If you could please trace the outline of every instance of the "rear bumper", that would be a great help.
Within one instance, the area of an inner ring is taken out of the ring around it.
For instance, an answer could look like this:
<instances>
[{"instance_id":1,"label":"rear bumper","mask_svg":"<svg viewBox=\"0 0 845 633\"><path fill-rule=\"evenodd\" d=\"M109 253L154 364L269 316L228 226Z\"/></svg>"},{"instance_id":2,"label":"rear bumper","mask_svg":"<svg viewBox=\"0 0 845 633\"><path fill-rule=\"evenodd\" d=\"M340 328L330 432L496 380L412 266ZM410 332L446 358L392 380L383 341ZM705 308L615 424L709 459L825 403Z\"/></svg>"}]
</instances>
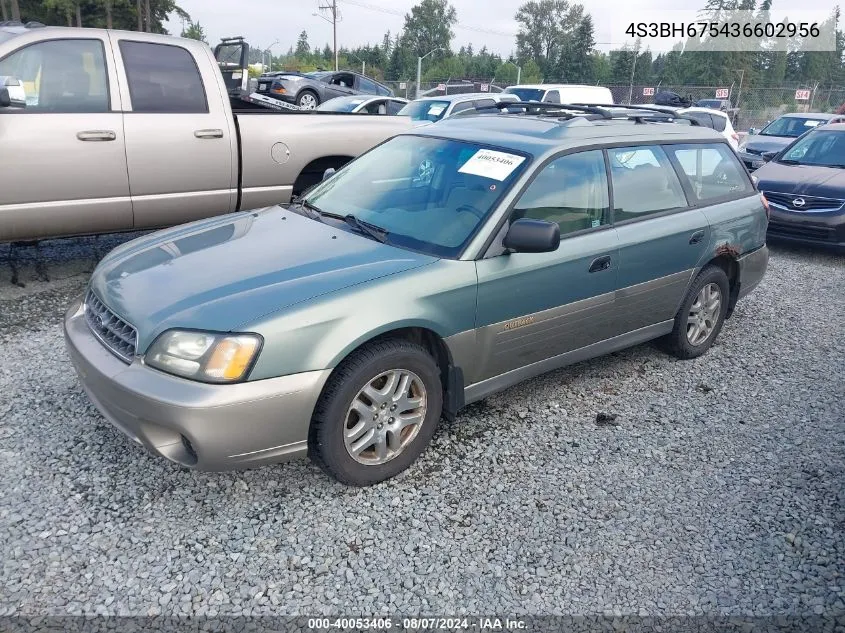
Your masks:
<instances>
[{"instance_id":1,"label":"rear bumper","mask_svg":"<svg viewBox=\"0 0 845 633\"><path fill-rule=\"evenodd\" d=\"M845 248L845 212L841 211L821 213L807 212L793 212L781 211L772 204L771 215L767 231L767 241L779 241L830 248L842 252Z\"/></svg>"},{"instance_id":2,"label":"rear bumper","mask_svg":"<svg viewBox=\"0 0 845 633\"><path fill-rule=\"evenodd\" d=\"M739 267L739 286L737 299L743 298L759 285L763 278L766 272L769 258L768 247L765 245L738 258L737 262Z\"/></svg>"},{"instance_id":3,"label":"rear bumper","mask_svg":"<svg viewBox=\"0 0 845 633\"><path fill-rule=\"evenodd\" d=\"M108 421L134 441L155 454L189 468L217 471L251 467L266 463L284 461L306 455L308 430L314 407L330 370L306 372L277 378L229 385L211 385L178 378L147 367L138 358L129 366L114 356L93 336L82 315L81 300L76 300L65 314L64 327L66 346L82 385L92 402Z\"/></svg>"}]
</instances>

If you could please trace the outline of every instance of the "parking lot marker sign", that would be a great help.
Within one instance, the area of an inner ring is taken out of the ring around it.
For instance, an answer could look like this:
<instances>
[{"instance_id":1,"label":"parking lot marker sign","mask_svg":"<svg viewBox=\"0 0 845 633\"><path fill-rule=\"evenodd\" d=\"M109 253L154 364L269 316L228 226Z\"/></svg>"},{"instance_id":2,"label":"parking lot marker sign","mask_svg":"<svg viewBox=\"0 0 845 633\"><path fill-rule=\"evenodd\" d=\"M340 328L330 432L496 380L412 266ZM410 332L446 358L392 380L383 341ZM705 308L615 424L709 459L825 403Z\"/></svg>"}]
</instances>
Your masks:
<instances>
[{"instance_id":1,"label":"parking lot marker sign","mask_svg":"<svg viewBox=\"0 0 845 633\"><path fill-rule=\"evenodd\" d=\"M721 88L716 90L715 98L720 99L727 99L729 96L729 89L727 88Z\"/></svg>"},{"instance_id":2,"label":"parking lot marker sign","mask_svg":"<svg viewBox=\"0 0 845 633\"><path fill-rule=\"evenodd\" d=\"M405 90L407 87L407 82L400 82L399 87L400 90Z\"/></svg>"},{"instance_id":3,"label":"parking lot marker sign","mask_svg":"<svg viewBox=\"0 0 845 633\"><path fill-rule=\"evenodd\" d=\"M643 96L654 96L655 92L655 88L653 87L644 87L643 90Z\"/></svg>"},{"instance_id":4,"label":"parking lot marker sign","mask_svg":"<svg viewBox=\"0 0 845 633\"><path fill-rule=\"evenodd\" d=\"M480 84L480 91L483 92L488 92L489 90L489 84Z\"/></svg>"},{"instance_id":5,"label":"parking lot marker sign","mask_svg":"<svg viewBox=\"0 0 845 633\"><path fill-rule=\"evenodd\" d=\"M795 100L810 100L811 90L804 90L800 89L795 91Z\"/></svg>"}]
</instances>

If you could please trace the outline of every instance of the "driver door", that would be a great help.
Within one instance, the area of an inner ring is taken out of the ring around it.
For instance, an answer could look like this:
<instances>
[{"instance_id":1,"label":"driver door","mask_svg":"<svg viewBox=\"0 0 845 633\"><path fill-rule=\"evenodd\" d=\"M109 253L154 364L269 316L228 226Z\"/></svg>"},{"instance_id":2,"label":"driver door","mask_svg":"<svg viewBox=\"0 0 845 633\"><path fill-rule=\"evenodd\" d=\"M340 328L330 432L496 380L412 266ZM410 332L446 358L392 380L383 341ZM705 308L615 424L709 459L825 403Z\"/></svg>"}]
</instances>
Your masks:
<instances>
[{"instance_id":1,"label":"driver door","mask_svg":"<svg viewBox=\"0 0 845 633\"><path fill-rule=\"evenodd\" d=\"M553 160L541 169L515 205L510 220L529 218L556 222L560 225L561 243L557 251L546 253L505 253L500 245L477 263L478 284L477 321L477 375L467 377L467 382L479 382L601 341L612 336L618 268L618 237L611 223L608 187L603 151L592 150L562 156Z\"/></svg>"}]
</instances>

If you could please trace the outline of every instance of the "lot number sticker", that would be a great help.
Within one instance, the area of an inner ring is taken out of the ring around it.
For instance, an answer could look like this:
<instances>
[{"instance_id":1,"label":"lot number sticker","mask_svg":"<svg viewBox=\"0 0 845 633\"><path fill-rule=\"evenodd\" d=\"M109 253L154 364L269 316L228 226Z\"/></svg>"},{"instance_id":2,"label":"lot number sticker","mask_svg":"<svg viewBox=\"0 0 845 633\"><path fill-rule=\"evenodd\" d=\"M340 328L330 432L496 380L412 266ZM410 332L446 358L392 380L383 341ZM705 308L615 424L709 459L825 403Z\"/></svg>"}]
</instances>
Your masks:
<instances>
[{"instance_id":1,"label":"lot number sticker","mask_svg":"<svg viewBox=\"0 0 845 633\"><path fill-rule=\"evenodd\" d=\"M458 170L461 173L476 175L501 181L505 180L525 159L521 156L511 154L487 149L480 149Z\"/></svg>"}]
</instances>

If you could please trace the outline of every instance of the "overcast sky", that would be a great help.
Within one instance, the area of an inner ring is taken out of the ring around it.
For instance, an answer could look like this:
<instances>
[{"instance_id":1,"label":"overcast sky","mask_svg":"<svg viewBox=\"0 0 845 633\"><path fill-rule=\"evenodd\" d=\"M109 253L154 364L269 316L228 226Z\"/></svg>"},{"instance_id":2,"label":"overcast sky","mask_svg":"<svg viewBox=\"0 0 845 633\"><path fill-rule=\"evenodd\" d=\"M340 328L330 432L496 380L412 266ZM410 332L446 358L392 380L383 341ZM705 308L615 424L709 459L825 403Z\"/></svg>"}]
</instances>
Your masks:
<instances>
[{"instance_id":1,"label":"overcast sky","mask_svg":"<svg viewBox=\"0 0 845 633\"><path fill-rule=\"evenodd\" d=\"M178 4L205 28L208 40L213 46L221 37L243 35L253 46L264 47L279 39L272 51L278 55L294 44L300 32L306 29L311 46L321 46L332 41L332 25L314 14L318 12L318 4L329 4L331 0L186 0L178 0ZM454 49L471 42L477 51L485 44L491 51L506 56L514 50L517 25L513 17L521 0L450 0L456 9L459 24L455 29ZM394 34L401 30L405 15L418 0L337 0L342 19L338 22L338 47L380 43L387 29ZM696 11L703 6L705 0L584 0L583 4L595 20L597 47L603 50L617 47L626 41L622 24L628 19L661 19L661 11L674 10L662 19L679 19L678 10ZM790 18L796 22L830 13L835 3L830 0L801 0L800 12L790 11ZM173 20L166 26L170 32L177 35L181 32L181 21ZM774 0L774 9L793 4L785 0Z\"/></svg>"}]
</instances>

